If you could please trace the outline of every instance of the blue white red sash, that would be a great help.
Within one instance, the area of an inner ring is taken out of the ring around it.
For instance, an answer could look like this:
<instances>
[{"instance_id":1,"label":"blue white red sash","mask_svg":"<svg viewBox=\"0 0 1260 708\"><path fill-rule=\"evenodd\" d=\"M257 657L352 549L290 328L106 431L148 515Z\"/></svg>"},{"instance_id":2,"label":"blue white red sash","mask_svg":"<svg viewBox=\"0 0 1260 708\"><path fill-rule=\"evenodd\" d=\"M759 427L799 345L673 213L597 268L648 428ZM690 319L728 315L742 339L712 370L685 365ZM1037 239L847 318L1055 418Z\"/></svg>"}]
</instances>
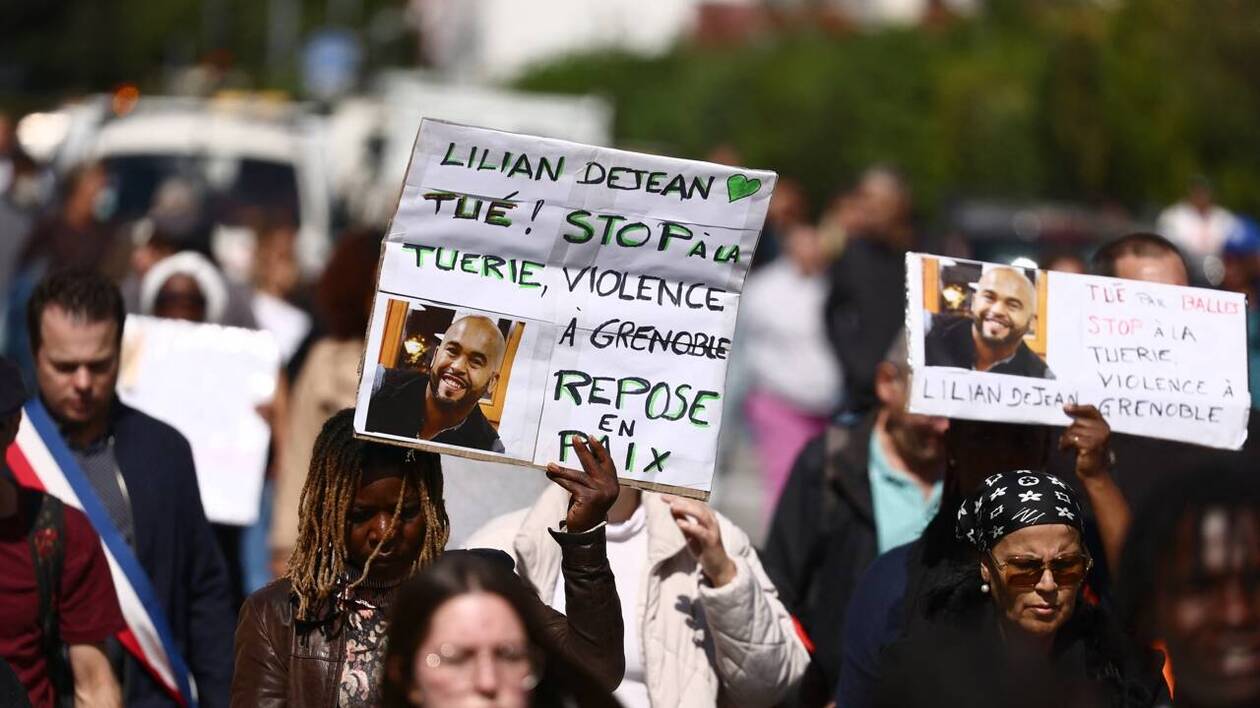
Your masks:
<instances>
[{"instance_id":1,"label":"blue white red sash","mask_svg":"<svg viewBox=\"0 0 1260 708\"><path fill-rule=\"evenodd\" d=\"M109 566L118 600L127 628L118 634L119 641L181 705L196 708L194 691L187 668L174 643L167 619L145 572L121 534L113 523L43 405L36 399L27 403L16 441L6 450L6 460L19 485L51 494L84 513L100 538Z\"/></svg>"}]
</instances>

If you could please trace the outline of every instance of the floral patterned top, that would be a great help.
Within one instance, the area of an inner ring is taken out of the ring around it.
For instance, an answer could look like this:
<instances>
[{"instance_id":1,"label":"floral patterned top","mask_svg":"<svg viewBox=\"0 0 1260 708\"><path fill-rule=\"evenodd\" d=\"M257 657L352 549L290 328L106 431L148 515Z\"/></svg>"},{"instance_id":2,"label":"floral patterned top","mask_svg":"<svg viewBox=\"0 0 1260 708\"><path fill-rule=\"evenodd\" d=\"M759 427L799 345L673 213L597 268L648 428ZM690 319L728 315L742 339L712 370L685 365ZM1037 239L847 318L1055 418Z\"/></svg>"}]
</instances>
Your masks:
<instances>
[{"instance_id":1,"label":"floral patterned top","mask_svg":"<svg viewBox=\"0 0 1260 708\"><path fill-rule=\"evenodd\" d=\"M381 588L366 587L366 582L340 598L346 613L344 629L346 633L345 655L340 676L337 707L342 708L374 708L381 703L381 683L389 610L397 585Z\"/></svg>"}]
</instances>

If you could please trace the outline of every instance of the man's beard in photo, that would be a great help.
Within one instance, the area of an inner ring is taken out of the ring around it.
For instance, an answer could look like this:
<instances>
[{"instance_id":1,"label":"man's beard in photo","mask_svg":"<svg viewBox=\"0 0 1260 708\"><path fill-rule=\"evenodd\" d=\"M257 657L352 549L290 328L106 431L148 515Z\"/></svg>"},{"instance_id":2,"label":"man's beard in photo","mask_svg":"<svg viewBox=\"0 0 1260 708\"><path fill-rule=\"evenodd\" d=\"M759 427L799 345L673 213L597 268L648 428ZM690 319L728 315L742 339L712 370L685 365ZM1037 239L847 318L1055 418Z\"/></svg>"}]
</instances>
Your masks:
<instances>
[{"instance_id":1,"label":"man's beard in photo","mask_svg":"<svg viewBox=\"0 0 1260 708\"><path fill-rule=\"evenodd\" d=\"M465 376L459 377L464 386L464 394L456 399L446 398L438 395L439 388L442 382L442 375L435 370L429 374L429 384L434 404L444 410L457 410L462 407L468 406L470 401L474 404L481 399L488 387L488 383L480 389L473 388L469 379Z\"/></svg>"},{"instance_id":2,"label":"man's beard in photo","mask_svg":"<svg viewBox=\"0 0 1260 708\"><path fill-rule=\"evenodd\" d=\"M989 346L995 348L1005 348L1017 345L1027 334L1028 329L1018 330L1009 319L1001 322L1009 333L1004 337L993 337L986 335L984 327L985 323L983 318L977 315L973 319L973 327L978 335L979 339Z\"/></svg>"}]
</instances>

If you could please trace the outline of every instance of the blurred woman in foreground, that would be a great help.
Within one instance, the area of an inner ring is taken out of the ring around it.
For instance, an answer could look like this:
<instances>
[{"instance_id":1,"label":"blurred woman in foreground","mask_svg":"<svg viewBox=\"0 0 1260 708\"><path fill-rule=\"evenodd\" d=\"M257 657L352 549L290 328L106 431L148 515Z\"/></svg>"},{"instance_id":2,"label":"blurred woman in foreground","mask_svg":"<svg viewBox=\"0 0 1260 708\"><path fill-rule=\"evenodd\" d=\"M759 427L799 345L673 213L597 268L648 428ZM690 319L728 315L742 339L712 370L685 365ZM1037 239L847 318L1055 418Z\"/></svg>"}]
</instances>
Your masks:
<instances>
[{"instance_id":1,"label":"blurred woman in foreground","mask_svg":"<svg viewBox=\"0 0 1260 708\"><path fill-rule=\"evenodd\" d=\"M548 642L536 620L536 601L512 570L512 560L500 551L452 551L400 590L390 626L383 697L385 707L420 706L443 708L450 706L483 705L511 708L527 706L616 706L616 702L582 669L544 648Z\"/></svg>"}]
</instances>

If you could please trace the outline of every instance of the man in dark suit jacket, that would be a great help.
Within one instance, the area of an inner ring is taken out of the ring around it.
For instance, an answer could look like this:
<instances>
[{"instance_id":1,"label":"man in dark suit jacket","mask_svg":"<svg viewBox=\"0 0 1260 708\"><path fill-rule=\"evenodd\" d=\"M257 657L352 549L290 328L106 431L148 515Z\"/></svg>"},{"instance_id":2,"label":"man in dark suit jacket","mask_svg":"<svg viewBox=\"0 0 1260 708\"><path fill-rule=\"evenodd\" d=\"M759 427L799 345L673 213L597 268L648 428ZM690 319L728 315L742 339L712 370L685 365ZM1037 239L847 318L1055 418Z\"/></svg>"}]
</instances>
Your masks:
<instances>
[{"instance_id":1,"label":"man in dark suit jacket","mask_svg":"<svg viewBox=\"0 0 1260 708\"><path fill-rule=\"evenodd\" d=\"M1031 282L1022 272L1010 267L994 267L985 272L975 285L970 316L937 315L932 318L931 328L924 338L925 365L973 369L978 371L1048 379L1054 377L1044 361L1027 347L1023 339L1035 322L1036 291Z\"/></svg>"},{"instance_id":2,"label":"man in dark suit jacket","mask_svg":"<svg viewBox=\"0 0 1260 708\"><path fill-rule=\"evenodd\" d=\"M174 428L118 402L115 391L119 368L121 336L125 314L120 291L101 275L85 271L68 271L51 275L38 285L28 305L28 329L35 359L39 394L115 526L134 549L160 603L177 648L189 667L203 707L227 706L231 679L234 618L227 569L201 503L194 462L188 441ZM123 667L124 703L133 708L178 705L136 660L127 657Z\"/></svg>"},{"instance_id":3,"label":"man in dark suit jacket","mask_svg":"<svg viewBox=\"0 0 1260 708\"><path fill-rule=\"evenodd\" d=\"M497 433L480 410L479 402L486 393L494 393L506 347L505 339L493 321L483 316L467 316L454 321L446 331L433 357L428 376L415 371L395 369L386 371L384 383L369 403L366 427L368 433L382 433L495 452L504 452L504 447Z\"/></svg>"}]
</instances>

